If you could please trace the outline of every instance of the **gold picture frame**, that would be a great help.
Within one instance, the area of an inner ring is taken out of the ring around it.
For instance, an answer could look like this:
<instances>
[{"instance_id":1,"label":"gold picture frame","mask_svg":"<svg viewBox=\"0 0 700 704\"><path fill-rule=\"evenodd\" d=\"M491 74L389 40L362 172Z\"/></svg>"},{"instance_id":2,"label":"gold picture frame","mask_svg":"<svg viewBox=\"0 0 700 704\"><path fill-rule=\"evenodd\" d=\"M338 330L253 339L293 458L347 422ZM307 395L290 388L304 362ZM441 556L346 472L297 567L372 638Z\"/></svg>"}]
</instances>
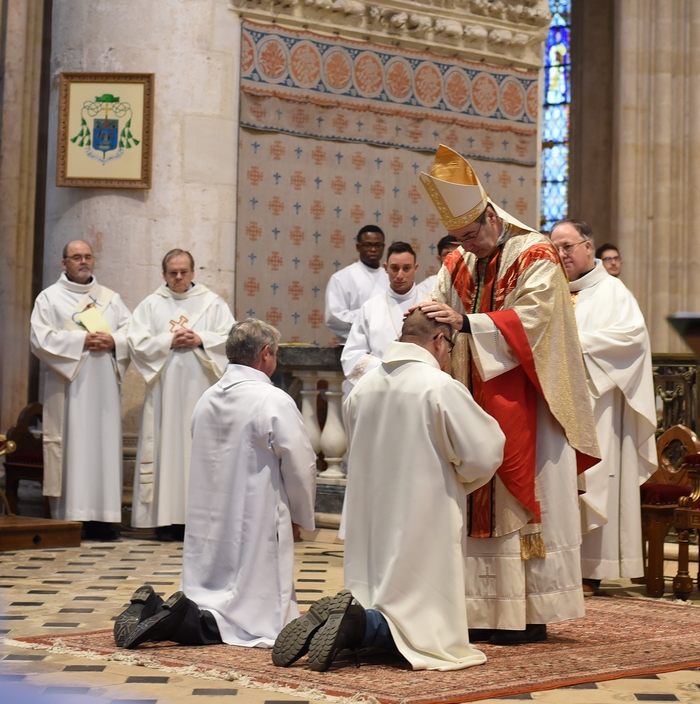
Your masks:
<instances>
[{"instance_id":1,"label":"gold picture frame","mask_svg":"<svg viewBox=\"0 0 700 704\"><path fill-rule=\"evenodd\" d=\"M102 188L151 189L154 82L154 74L116 73L65 73L60 74L57 164L56 186Z\"/></svg>"}]
</instances>

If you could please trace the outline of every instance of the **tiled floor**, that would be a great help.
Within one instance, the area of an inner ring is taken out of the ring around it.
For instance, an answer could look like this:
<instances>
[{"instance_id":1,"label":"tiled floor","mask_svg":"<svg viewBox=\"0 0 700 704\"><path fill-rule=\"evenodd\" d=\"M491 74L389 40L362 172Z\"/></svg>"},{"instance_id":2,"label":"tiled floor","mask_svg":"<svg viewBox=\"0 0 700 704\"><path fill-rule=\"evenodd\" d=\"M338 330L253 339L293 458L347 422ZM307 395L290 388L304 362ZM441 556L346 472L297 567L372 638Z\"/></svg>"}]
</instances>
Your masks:
<instances>
[{"instance_id":1,"label":"tiled floor","mask_svg":"<svg viewBox=\"0 0 700 704\"><path fill-rule=\"evenodd\" d=\"M135 589L146 581L166 596L179 588L182 548L181 543L164 543L127 537L120 542L108 544L85 542L82 547L62 550L42 550L0 554L0 636L8 637L111 628L114 617L123 609ZM4 644L0 653L0 703L14 704L18 699L8 689L16 683L45 696L45 700L85 703L97 696L101 702L138 702L142 704L164 704L234 702L241 704L261 704L302 699L258 689L243 687L219 680L208 680L110 661L81 658L68 654L30 650ZM683 671L640 678L626 679L517 696L507 699L534 700L555 704L605 704L624 701L700 702L700 671ZM303 605L342 588L342 544L335 541L335 532L322 530L296 546L296 582L298 599ZM643 588L625 584L608 584L609 591L641 595ZM667 574L675 573L675 563L668 563Z\"/></svg>"}]
</instances>

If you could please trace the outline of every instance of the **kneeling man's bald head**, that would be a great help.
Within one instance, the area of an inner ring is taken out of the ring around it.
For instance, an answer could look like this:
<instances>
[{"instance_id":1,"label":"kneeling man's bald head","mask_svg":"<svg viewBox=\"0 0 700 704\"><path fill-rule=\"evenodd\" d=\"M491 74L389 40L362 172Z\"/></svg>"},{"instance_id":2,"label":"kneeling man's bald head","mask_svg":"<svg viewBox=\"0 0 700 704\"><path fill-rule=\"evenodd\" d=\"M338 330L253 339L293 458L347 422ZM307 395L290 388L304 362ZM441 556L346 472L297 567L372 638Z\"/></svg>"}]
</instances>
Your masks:
<instances>
[{"instance_id":1,"label":"kneeling man's bald head","mask_svg":"<svg viewBox=\"0 0 700 704\"><path fill-rule=\"evenodd\" d=\"M440 323L424 314L420 308L416 308L408 315L403 324L402 332L400 340L414 342L418 340L427 343L441 332L449 339L451 339L451 328L448 324ZM405 340L406 337L415 338L410 340Z\"/></svg>"},{"instance_id":2,"label":"kneeling man's bald head","mask_svg":"<svg viewBox=\"0 0 700 704\"><path fill-rule=\"evenodd\" d=\"M446 366L453 346L451 326L445 323L440 323L430 318L419 308L415 308L404 321L400 342L412 343L424 348L429 351L444 369Z\"/></svg>"}]
</instances>

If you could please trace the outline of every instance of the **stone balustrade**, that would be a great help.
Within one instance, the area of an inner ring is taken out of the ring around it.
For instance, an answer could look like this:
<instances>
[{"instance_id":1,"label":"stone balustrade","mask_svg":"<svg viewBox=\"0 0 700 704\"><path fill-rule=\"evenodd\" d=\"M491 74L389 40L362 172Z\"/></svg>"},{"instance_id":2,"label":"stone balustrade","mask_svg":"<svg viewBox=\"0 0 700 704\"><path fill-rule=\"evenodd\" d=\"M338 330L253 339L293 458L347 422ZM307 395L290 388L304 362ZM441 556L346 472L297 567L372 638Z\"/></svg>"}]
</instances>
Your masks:
<instances>
[{"instance_id":1,"label":"stone balustrade","mask_svg":"<svg viewBox=\"0 0 700 704\"><path fill-rule=\"evenodd\" d=\"M283 345L279 346L277 371L272 380L295 398L300 405L302 415L315 453L322 454L327 468L318 473L316 513L327 514L340 514L347 479L341 465L347 448L345 431L342 420L342 385L344 378L340 361L341 347L318 347L310 345Z\"/></svg>"}]
</instances>

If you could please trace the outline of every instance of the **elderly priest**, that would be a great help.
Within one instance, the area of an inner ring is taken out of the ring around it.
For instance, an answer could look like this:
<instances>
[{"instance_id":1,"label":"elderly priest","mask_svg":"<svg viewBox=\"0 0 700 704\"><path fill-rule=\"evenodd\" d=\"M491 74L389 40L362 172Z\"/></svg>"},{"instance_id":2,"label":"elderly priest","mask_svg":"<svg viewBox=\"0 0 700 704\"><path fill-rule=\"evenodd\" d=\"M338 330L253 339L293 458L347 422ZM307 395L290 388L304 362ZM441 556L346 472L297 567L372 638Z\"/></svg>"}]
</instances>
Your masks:
<instances>
[{"instance_id":1,"label":"elderly priest","mask_svg":"<svg viewBox=\"0 0 700 704\"><path fill-rule=\"evenodd\" d=\"M63 272L56 283L48 287L37 296L31 316L31 350L42 361L43 400L44 494L49 497L53 518L84 522L85 537L104 540L114 539L119 535L111 524L121 522L122 476L122 443L120 385L129 362L126 334L130 313L117 293L99 284L93 274L95 259L91 245L81 240L73 240L64 247L62 262Z\"/></svg>"},{"instance_id":2,"label":"elderly priest","mask_svg":"<svg viewBox=\"0 0 700 704\"><path fill-rule=\"evenodd\" d=\"M313 531L316 472L316 458L301 416L292 398L269 381L276 367L279 331L260 320L248 319L234 326L225 345L229 364L221 380L204 393L195 409L192 421L193 448L183 563L182 591L174 593L162 606L147 584L134 594L131 605L116 619L114 632L117 645L132 649L144 642L167 640L189 645L227 644L256 647L271 647L283 626L299 615L293 583L294 563L294 524Z\"/></svg>"},{"instance_id":3,"label":"elderly priest","mask_svg":"<svg viewBox=\"0 0 700 704\"><path fill-rule=\"evenodd\" d=\"M451 374L470 388L476 401L498 421L506 436L504 459L493 480L470 495L467 549L467 614L474 637L504 646L547 639L546 624L584 616L580 566L580 532L576 474L600 461L594 422L566 275L556 250L548 239L512 217L489 199L470 164L459 153L440 145L430 172L420 174L420 184L450 235L461 243L445 260L432 295L437 300L420 304L423 310L438 321L449 323L457 334Z\"/></svg>"},{"instance_id":4,"label":"elderly priest","mask_svg":"<svg viewBox=\"0 0 700 704\"><path fill-rule=\"evenodd\" d=\"M602 579L635 578L644 575L639 487L656 469L657 461L655 442L656 414L650 343L644 319L635 298L621 281L608 273L602 261L594 257L595 247L591 228L584 222L563 219L552 228L551 240L560 254L570 279L569 283L595 417L602 462L585 473L585 492L580 498L583 539L581 549L584 596L596 594Z\"/></svg>"},{"instance_id":5,"label":"elderly priest","mask_svg":"<svg viewBox=\"0 0 700 704\"><path fill-rule=\"evenodd\" d=\"M190 422L195 405L203 393L222 376L226 363L224 348L227 336L235 320L226 302L202 284L194 282L194 261L190 253L181 249L173 249L165 255L162 264L164 283L136 307L128 332L128 341L134 363L145 379L147 386L142 416L134 484L132 522L133 527L155 527L159 538L163 540L182 539L184 532L191 447Z\"/></svg>"}]
</instances>

